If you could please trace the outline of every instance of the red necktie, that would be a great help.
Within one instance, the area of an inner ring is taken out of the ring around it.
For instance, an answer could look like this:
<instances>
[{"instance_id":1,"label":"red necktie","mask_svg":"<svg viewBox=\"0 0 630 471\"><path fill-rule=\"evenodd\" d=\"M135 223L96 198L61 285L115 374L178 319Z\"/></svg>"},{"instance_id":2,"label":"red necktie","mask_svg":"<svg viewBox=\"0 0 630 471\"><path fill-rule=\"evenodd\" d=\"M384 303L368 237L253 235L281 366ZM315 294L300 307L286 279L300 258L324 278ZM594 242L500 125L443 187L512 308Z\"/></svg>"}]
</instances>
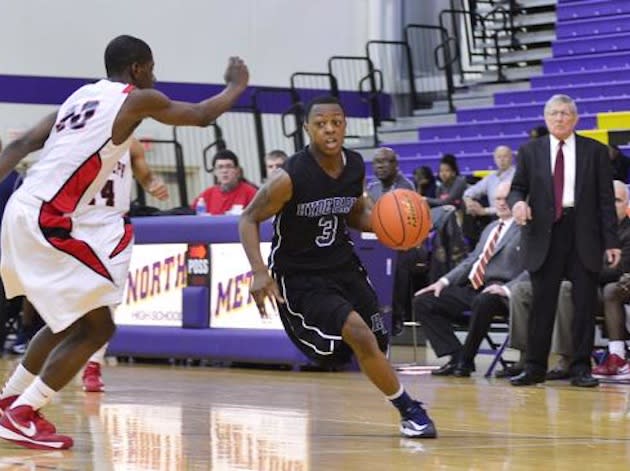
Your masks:
<instances>
[{"instance_id":1,"label":"red necktie","mask_svg":"<svg viewBox=\"0 0 630 471\"><path fill-rule=\"evenodd\" d=\"M559 145L554 167L553 179L555 206L555 216L554 221L558 221L562 216L562 205L564 181L564 157L562 149L565 141L559 141Z\"/></svg>"},{"instance_id":2,"label":"red necktie","mask_svg":"<svg viewBox=\"0 0 630 471\"><path fill-rule=\"evenodd\" d=\"M486 267L494 252L495 247L500 236L504 223L500 222L491 239L490 242L486 247L481 258L474 271L474 272L469 275L469 279L474 289L478 289L484 285L485 271Z\"/></svg>"}]
</instances>

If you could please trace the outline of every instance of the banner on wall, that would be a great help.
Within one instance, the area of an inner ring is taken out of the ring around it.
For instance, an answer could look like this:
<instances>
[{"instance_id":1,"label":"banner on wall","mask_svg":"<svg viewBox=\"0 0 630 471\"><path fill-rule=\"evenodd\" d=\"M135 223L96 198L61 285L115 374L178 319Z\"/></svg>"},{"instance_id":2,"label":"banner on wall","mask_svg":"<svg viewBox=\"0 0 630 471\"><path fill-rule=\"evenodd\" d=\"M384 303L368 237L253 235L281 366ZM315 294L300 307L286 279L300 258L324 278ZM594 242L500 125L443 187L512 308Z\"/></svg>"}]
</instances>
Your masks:
<instances>
[{"instance_id":1,"label":"banner on wall","mask_svg":"<svg viewBox=\"0 0 630 471\"><path fill-rule=\"evenodd\" d=\"M187 244L151 244L149 245L134 245L122 302L114 312L115 323L121 325L164 326L182 327L182 290L187 284L187 265L186 260Z\"/></svg>"},{"instance_id":2,"label":"banner on wall","mask_svg":"<svg viewBox=\"0 0 630 471\"><path fill-rule=\"evenodd\" d=\"M267 329L282 329L283 327L278 314L269 302L267 306L268 319L262 319L254 302L249 293L249 289L252 279L252 274L249 263L242 247L239 243L224 243L210 245L211 274L210 309L210 326L214 328L244 328ZM261 244L261 251L264 261L268 258L271 246L267 241Z\"/></svg>"}]
</instances>

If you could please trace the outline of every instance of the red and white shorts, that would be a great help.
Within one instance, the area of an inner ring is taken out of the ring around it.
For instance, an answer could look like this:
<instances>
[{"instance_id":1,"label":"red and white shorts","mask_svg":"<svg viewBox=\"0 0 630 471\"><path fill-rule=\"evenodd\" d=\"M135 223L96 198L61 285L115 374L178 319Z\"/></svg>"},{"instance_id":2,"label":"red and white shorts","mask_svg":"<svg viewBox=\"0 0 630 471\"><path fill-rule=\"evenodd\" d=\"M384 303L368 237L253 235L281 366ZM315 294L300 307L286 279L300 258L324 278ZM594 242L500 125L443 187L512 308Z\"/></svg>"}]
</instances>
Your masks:
<instances>
[{"instance_id":1,"label":"red and white shorts","mask_svg":"<svg viewBox=\"0 0 630 471\"><path fill-rule=\"evenodd\" d=\"M115 222L98 226L82 224L80 218L72 218L56 211L46 203L18 190L11 198L6 206L3 218L1 236L0 270L7 298L23 295L27 297L53 332L61 332L90 311L99 307L116 305L121 302L133 245L133 233L130 224L125 224L122 218Z\"/></svg>"}]
</instances>

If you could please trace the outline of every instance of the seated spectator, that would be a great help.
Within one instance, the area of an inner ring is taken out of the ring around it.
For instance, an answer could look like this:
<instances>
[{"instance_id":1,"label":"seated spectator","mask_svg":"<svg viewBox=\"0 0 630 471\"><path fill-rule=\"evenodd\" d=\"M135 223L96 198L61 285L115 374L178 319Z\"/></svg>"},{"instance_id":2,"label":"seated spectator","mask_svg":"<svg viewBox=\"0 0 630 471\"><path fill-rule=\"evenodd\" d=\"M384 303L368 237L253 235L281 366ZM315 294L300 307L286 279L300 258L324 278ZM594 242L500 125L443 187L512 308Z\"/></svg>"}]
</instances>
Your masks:
<instances>
[{"instance_id":1,"label":"seated spectator","mask_svg":"<svg viewBox=\"0 0 630 471\"><path fill-rule=\"evenodd\" d=\"M628 190L625 184L619 180L614 180L615 204L618 219L618 235L622 249L622 257L621 262L615 269L605 265L600 275L600 283L603 287L603 309L607 333L609 340L608 349L609 353L604 362L593 369L593 374L602 377L630 377L630 367L626 355L625 341L628 335L625 324L625 304L630 303L630 283L620 282L621 274L630 274L630 218L625 214L628 207Z\"/></svg>"},{"instance_id":2,"label":"seated spectator","mask_svg":"<svg viewBox=\"0 0 630 471\"><path fill-rule=\"evenodd\" d=\"M265 162L266 172L265 176L266 178L275 170L282 167L283 163L288 159L288 155L284 151L280 150L271 150L265 157Z\"/></svg>"},{"instance_id":3,"label":"seated spectator","mask_svg":"<svg viewBox=\"0 0 630 471\"><path fill-rule=\"evenodd\" d=\"M498 219L486 227L477 246L461 263L439 280L418 292L413 302L413 307L438 358L450 354L450 360L439 369L431 373L435 375L452 375L466 377L474 370L474 359L495 315L508 317L509 284L524 270L519 256L520 236L520 227L515 224L507 200L510 185L504 181L498 187L495 198ZM455 335L452 323L469 323L469 331L463 347ZM469 310L473 312L469 320L463 313Z\"/></svg>"},{"instance_id":4,"label":"seated spectator","mask_svg":"<svg viewBox=\"0 0 630 471\"><path fill-rule=\"evenodd\" d=\"M450 154L446 154L441 158L439 169L439 174L440 184L437 189L435 198L426 198L430 207L434 207L448 205L452 205L457 208L461 207L463 199L463 195L467 185L465 177L461 176L458 167L456 157Z\"/></svg>"},{"instance_id":5,"label":"seated spectator","mask_svg":"<svg viewBox=\"0 0 630 471\"><path fill-rule=\"evenodd\" d=\"M497 168L497 171L485 177L466 189L463 195L466 210L466 214L463 225L465 229L465 233L472 243L476 243L483 229L496 215L496 211L492 203L493 202L497 186L504 181L511 182L515 171L513 164L513 158L512 151L509 147L501 145L494 150L494 161ZM482 204L487 201L489 205Z\"/></svg>"},{"instance_id":6,"label":"seated spectator","mask_svg":"<svg viewBox=\"0 0 630 471\"><path fill-rule=\"evenodd\" d=\"M416 191L423 196L433 198L435 198L436 194L437 186L437 182L434 174L431 168L427 166L422 166L414 169L414 176Z\"/></svg>"},{"instance_id":7,"label":"seated spectator","mask_svg":"<svg viewBox=\"0 0 630 471\"><path fill-rule=\"evenodd\" d=\"M411 312L411 295L412 271L418 259L422 254L414 248L407 251L399 251L396 258L392 302L392 334L396 336L402 333L405 319L409 319ZM372 162L372 166L376 178L367 185L366 191L373 204L385 193L397 189L415 190L414 185L399 171L397 154L390 148L383 147L376 150Z\"/></svg>"},{"instance_id":8,"label":"seated spectator","mask_svg":"<svg viewBox=\"0 0 630 471\"><path fill-rule=\"evenodd\" d=\"M453 155L447 154L442 157L439 168L439 176L440 182L437 187L435 198L425 198L431 209L431 214L434 228L439 231L446 218L450 213L452 208L456 208L457 223L461 225L463 217L463 194L467 186L467 182L465 178L459 174L459 170L456 159Z\"/></svg>"},{"instance_id":9,"label":"seated spectator","mask_svg":"<svg viewBox=\"0 0 630 471\"><path fill-rule=\"evenodd\" d=\"M508 377L520 375L524 370L525 352L526 348L529 317L533 298L533 292L529 274L526 270L515 282L511 290L509 332L511 348L520 351L520 357L516 364L496 373L496 377ZM547 372L546 379L551 380L564 379L569 377L569 370L570 362L573 351L573 343L571 331L573 319L573 308L571 282L565 280L561 283L552 340L551 352L558 355L558 363Z\"/></svg>"},{"instance_id":10,"label":"seated spectator","mask_svg":"<svg viewBox=\"0 0 630 471\"><path fill-rule=\"evenodd\" d=\"M212 165L217 184L210 187L203 191L198 197L194 199L191 205L195 209L198 198L204 198L208 213L212 215L222 215L233 211L238 213L251 202L257 190L254 186L239 179L240 170L238 158L231 150L223 150L218 152L213 158Z\"/></svg>"},{"instance_id":11,"label":"seated spectator","mask_svg":"<svg viewBox=\"0 0 630 471\"><path fill-rule=\"evenodd\" d=\"M530 139L536 139L540 137L546 136L550 133L545 125L541 125L533 128L530 130L529 135Z\"/></svg>"},{"instance_id":12,"label":"seated spectator","mask_svg":"<svg viewBox=\"0 0 630 471\"><path fill-rule=\"evenodd\" d=\"M613 179L622 181L627 184L629 182L628 175L630 168L630 158L624 155L621 151L618 146L614 145L608 145L609 153L611 164L613 171Z\"/></svg>"},{"instance_id":13,"label":"seated spectator","mask_svg":"<svg viewBox=\"0 0 630 471\"><path fill-rule=\"evenodd\" d=\"M502 182L511 182L515 171L513 164L513 159L512 150L506 146L498 146L494 152L494 161L498 171L488 175L476 183L465 190L463 195L467 214L474 216L492 216L496 215L496 210L493 205L483 206L480 202L481 199L486 199L490 202L494 201L497 187Z\"/></svg>"},{"instance_id":14,"label":"seated spectator","mask_svg":"<svg viewBox=\"0 0 630 471\"><path fill-rule=\"evenodd\" d=\"M376 179L368 183L366 190L367 194L373 203L377 201L384 193L396 189L404 189L415 190L413 183L409 180L399 171L397 154L391 149L383 146L376 151L372 161L372 166Z\"/></svg>"}]
</instances>

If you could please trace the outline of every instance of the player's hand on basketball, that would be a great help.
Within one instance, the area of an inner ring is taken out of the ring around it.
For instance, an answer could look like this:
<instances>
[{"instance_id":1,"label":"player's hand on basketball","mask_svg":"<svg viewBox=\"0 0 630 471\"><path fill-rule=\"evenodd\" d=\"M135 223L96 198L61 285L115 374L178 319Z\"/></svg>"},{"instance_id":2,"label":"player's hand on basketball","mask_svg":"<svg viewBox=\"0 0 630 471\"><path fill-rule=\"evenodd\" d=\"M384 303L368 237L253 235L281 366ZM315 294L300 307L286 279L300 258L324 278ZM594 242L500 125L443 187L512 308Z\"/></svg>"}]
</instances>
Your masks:
<instances>
[{"instance_id":1,"label":"player's hand on basketball","mask_svg":"<svg viewBox=\"0 0 630 471\"><path fill-rule=\"evenodd\" d=\"M512 214L516 223L520 225L526 225L528 221L532 219L531 210L528 204L524 201L519 201L513 206L512 210Z\"/></svg>"},{"instance_id":2,"label":"player's hand on basketball","mask_svg":"<svg viewBox=\"0 0 630 471\"><path fill-rule=\"evenodd\" d=\"M433 292L435 297L439 297L440 294L442 290L446 285L440 280L439 280L427 286L414 293L415 296L425 294L423 293Z\"/></svg>"},{"instance_id":3,"label":"player's hand on basketball","mask_svg":"<svg viewBox=\"0 0 630 471\"><path fill-rule=\"evenodd\" d=\"M239 57L230 57L228 63L224 78L227 84L235 86L243 89L247 86L249 79L249 72L247 67L243 60Z\"/></svg>"},{"instance_id":4,"label":"player's hand on basketball","mask_svg":"<svg viewBox=\"0 0 630 471\"><path fill-rule=\"evenodd\" d=\"M165 200L169 197L169 193L168 188L162 179L158 177L153 177L147 186L146 191L151 195L156 198L160 200Z\"/></svg>"},{"instance_id":5,"label":"player's hand on basketball","mask_svg":"<svg viewBox=\"0 0 630 471\"><path fill-rule=\"evenodd\" d=\"M274 280L266 269L260 271L254 272L250 292L255 302L262 319L269 317L267 311L265 302L268 297L272 304L277 307L277 303L285 303L277 284Z\"/></svg>"}]
</instances>

